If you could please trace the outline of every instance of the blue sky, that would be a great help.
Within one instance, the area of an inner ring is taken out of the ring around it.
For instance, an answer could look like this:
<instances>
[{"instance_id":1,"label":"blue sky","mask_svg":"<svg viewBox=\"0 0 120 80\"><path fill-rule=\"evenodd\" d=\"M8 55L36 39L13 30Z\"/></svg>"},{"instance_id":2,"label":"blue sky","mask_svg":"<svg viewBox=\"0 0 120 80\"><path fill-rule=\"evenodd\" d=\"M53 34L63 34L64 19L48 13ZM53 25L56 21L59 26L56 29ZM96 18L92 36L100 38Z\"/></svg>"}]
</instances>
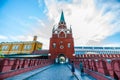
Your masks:
<instances>
[{"instance_id":1,"label":"blue sky","mask_svg":"<svg viewBox=\"0 0 120 80\"><path fill-rule=\"evenodd\" d=\"M38 41L42 42L43 44L43 48L49 48L49 40L51 36L53 26L57 27L58 22L60 17L61 11L62 9L64 12L65 19L68 28L72 25L74 41L75 41L75 46L120 46L120 0L0 0L0 42L4 42L21 41L31 41L34 35L38 35Z\"/></svg>"}]
</instances>

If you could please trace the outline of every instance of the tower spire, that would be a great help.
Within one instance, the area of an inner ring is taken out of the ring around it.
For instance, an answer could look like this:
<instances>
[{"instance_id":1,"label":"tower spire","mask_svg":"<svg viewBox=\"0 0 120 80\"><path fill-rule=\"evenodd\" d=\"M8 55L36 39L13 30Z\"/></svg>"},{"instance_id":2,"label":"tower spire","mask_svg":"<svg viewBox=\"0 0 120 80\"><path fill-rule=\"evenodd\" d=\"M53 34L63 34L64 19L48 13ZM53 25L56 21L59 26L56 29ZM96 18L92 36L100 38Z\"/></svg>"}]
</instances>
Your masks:
<instances>
[{"instance_id":1,"label":"tower spire","mask_svg":"<svg viewBox=\"0 0 120 80\"><path fill-rule=\"evenodd\" d=\"M60 29L65 29L66 27L66 23L64 18L64 14L62 10L60 20L58 27Z\"/></svg>"},{"instance_id":2,"label":"tower spire","mask_svg":"<svg viewBox=\"0 0 120 80\"><path fill-rule=\"evenodd\" d=\"M64 15L63 11L62 11L60 19L60 22L65 22Z\"/></svg>"}]
</instances>

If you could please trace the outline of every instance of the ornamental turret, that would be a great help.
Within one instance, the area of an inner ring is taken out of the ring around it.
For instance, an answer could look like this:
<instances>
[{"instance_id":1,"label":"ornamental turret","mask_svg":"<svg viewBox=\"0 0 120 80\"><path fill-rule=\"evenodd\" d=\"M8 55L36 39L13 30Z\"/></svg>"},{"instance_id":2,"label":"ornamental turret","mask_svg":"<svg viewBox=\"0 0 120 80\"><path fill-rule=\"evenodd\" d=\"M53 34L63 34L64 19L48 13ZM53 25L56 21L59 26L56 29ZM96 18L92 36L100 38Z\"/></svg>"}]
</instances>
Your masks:
<instances>
[{"instance_id":1,"label":"ornamental turret","mask_svg":"<svg viewBox=\"0 0 120 80\"><path fill-rule=\"evenodd\" d=\"M58 38L66 38L70 37L68 38L72 37L72 29L70 25L70 29L67 28L65 20L63 11L62 11L59 23L58 22L58 27L56 27L56 30L54 25L52 32L52 36Z\"/></svg>"}]
</instances>

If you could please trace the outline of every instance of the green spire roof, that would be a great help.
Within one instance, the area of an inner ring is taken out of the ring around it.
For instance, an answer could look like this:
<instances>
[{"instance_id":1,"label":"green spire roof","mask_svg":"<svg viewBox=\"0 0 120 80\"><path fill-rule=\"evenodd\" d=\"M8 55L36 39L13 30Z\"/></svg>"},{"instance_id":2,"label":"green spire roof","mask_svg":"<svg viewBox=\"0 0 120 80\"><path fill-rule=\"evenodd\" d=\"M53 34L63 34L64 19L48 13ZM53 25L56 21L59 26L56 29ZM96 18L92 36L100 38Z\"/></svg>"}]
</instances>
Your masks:
<instances>
[{"instance_id":1,"label":"green spire roof","mask_svg":"<svg viewBox=\"0 0 120 80\"><path fill-rule=\"evenodd\" d=\"M63 10L61 14L60 22L65 22Z\"/></svg>"}]
</instances>

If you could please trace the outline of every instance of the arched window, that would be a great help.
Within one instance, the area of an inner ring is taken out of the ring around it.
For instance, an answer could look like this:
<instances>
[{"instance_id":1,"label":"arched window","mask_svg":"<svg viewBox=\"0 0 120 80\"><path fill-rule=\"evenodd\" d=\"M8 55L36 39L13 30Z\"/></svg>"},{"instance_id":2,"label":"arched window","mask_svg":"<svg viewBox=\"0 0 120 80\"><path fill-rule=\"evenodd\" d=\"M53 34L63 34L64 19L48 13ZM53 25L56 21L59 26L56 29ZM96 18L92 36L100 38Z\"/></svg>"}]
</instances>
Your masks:
<instances>
[{"instance_id":1,"label":"arched window","mask_svg":"<svg viewBox=\"0 0 120 80\"><path fill-rule=\"evenodd\" d=\"M71 44L69 42L68 44L68 48L70 48Z\"/></svg>"},{"instance_id":2,"label":"arched window","mask_svg":"<svg viewBox=\"0 0 120 80\"><path fill-rule=\"evenodd\" d=\"M53 48L56 48L56 43L53 43Z\"/></svg>"},{"instance_id":3,"label":"arched window","mask_svg":"<svg viewBox=\"0 0 120 80\"><path fill-rule=\"evenodd\" d=\"M62 30L62 32L60 32L59 37L61 38L65 38L65 34Z\"/></svg>"}]
</instances>

